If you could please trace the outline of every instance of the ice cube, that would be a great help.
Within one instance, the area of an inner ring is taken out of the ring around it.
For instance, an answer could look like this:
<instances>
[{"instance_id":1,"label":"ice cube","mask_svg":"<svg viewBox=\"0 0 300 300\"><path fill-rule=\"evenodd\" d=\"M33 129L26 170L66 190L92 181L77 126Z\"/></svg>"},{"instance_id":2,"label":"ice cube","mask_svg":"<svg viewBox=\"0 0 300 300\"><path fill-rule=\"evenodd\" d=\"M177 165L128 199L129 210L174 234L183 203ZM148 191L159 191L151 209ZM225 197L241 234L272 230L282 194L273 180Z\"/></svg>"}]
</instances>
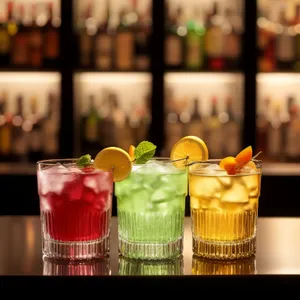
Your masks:
<instances>
[{"instance_id":1,"label":"ice cube","mask_svg":"<svg viewBox=\"0 0 300 300\"><path fill-rule=\"evenodd\" d=\"M67 195L69 201L78 201L82 199L82 195L84 190L84 187L82 182L79 176L78 177L73 180L74 181L66 182L64 186L63 193Z\"/></svg>"},{"instance_id":2,"label":"ice cube","mask_svg":"<svg viewBox=\"0 0 300 300\"><path fill-rule=\"evenodd\" d=\"M200 199L197 197L191 196L190 199L190 205L192 209L199 209L200 207Z\"/></svg>"},{"instance_id":3,"label":"ice cube","mask_svg":"<svg viewBox=\"0 0 300 300\"><path fill-rule=\"evenodd\" d=\"M187 175L184 173L180 174L165 175L161 176L161 184L169 186L173 191L175 196L176 195L186 195L187 193L187 188L188 184L187 179Z\"/></svg>"},{"instance_id":4,"label":"ice cube","mask_svg":"<svg viewBox=\"0 0 300 300\"><path fill-rule=\"evenodd\" d=\"M259 179L258 175L245 175L247 176L243 176L242 180L246 187L247 187L248 191L249 197L259 197Z\"/></svg>"},{"instance_id":5,"label":"ice cube","mask_svg":"<svg viewBox=\"0 0 300 300\"><path fill-rule=\"evenodd\" d=\"M232 185L232 180L230 176L218 176L217 178L223 186L223 187L227 189L231 187Z\"/></svg>"},{"instance_id":6,"label":"ice cube","mask_svg":"<svg viewBox=\"0 0 300 300\"><path fill-rule=\"evenodd\" d=\"M156 211L164 215L173 211L173 206L168 202L159 202L161 203L156 203L154 206L155 211Z\"/></svg>"},{"instance_id":7,"label":"ice cube","mask_svg":"<svg viewBox=\"0 0 300 300\"><path fill-rule=\"evenodd\" d=\"M83 182L84 186L90 189L96 193L99 193L100 189L100 183L99 178L98 176L88 175L83 178ZM102 184L102 181L101 182Z\"/></svg>"},{"instance_id":8,"label":"ice cube","mask_svg":"<svg viewBox=\"0 0 300 300\"><path fill-rule=\"evenodd\" d=\"M215 177L198 177L194 176L191 180L191 183L189 187L190 189L190 193L192 196L196 196L200 198L207 199L215 198L216 199L220 199L221 195L222 186L218 179Z\"/></svg>"},{"instance_id":9,"label":"ice cube","mask_svg":"<svg viewBox=\"0 0 300 300\"><path fill-rule=\"evenodd\" d=\"M132 202L133 210L136 212L142 212L147 210L147 205L149 201L149 193L145 190L140 190L136 191L129 196L131 197L127 199Z\"/></svg>"},{"instance_id":10,"label":"ice cube","mask_svg":"<svg viewBox=\"0 0 300 300\"><path fill-rule=\"evenodd\" d=\"M210 203L209 204L209 208L214 210L217 211L222 211L222 209L220 205L220 200L216 199L211 199Z\"/></svg>"},{"instance_id":11,"label":"ice cube","mask_svg":"<svg viewBox=\"0 0 300 300\"><path fill-rule=\"evenodd\" d=\"M167 185L165 185L154 191L151 196L150 199L152 202L158 202L171 200L173 195L174 195L175 190L171 187Z\"/></svg>"},{"instance_id":12,"label":"ice cube","mask_svg":"<svg viewBox=\"0 0 300 300\"><path fill-rule=\"evenodd\" d=\"M238 181L234 181L232 186L230 189L223 191L221 198L222 203L223 202L236 203L246 203L249 201L248 192L247 188L246 187L242 182Z\"/></svg>"},{"instance_id":13,"label":"ice cube","mask_svg":"<svg viewBox=\"0 0 300 300\"><path fill-rule=\"evenodd\" d=\"M44 211L49 211L51 210L51 206L48 201L48 198L44 196L40 196L40 199L41 211L46 212Z\"/></svg>"}]
</instances>

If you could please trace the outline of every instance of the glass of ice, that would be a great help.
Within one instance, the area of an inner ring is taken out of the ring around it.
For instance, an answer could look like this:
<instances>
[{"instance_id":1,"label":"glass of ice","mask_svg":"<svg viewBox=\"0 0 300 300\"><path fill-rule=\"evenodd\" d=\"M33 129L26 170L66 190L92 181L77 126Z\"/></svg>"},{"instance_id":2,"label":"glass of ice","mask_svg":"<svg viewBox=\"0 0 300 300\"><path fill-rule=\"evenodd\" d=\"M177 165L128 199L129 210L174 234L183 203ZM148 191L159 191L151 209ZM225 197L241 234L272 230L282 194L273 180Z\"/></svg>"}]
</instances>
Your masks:
<instances>
[{"instance_id":1,"label":"glass of ice","mask_svg":"<svg viewBox=\"0 0 300 300\"><path fill-rule=\"evenodd\" d=\"M117 198L118 227L119 239L119 251L122 256L137 259L149 259L153 260L174 258L182 255L183 245L185 207L185 201L187 193L187 169L177 169L168 158L154 158L143 164L133 164L131 173L125 180L115 183L115 194Z\"/></svg>"},{"instance_id":2,"label":"glass of ice","mask_svg":"<svg viewBox=\"0 0 300 300\"><path fill-rule=\"evenodd\" d=\"M40 209L42 233L42 251L44 256L60 259L70 259L74 260L104 257L109 254L109 242L113 184L112 172L86 168L81 169L76 166L76 159L62 159L58 160L46 160L37 162L37 169L38 191L40 202Z\"/></svg>"},{"instance_id":3,"label":"glass of ice","mask_svg":"<svg viewBox=\"0 0 300 300\"><path fill-rule=\"evenodd\" d=\"M189 189L192 227L193 241L193 253L198 256L215 259L236 259L249 257L255 254L256 250L256 234L258 210L259 199L261 187L261 172L262 162L254 160L245 165L239 172L233 175L228 175L227 172L219 167L220 160L208 160L210 161L200 162L191 166L189 172Z\"/></svg>"}]
</instances>

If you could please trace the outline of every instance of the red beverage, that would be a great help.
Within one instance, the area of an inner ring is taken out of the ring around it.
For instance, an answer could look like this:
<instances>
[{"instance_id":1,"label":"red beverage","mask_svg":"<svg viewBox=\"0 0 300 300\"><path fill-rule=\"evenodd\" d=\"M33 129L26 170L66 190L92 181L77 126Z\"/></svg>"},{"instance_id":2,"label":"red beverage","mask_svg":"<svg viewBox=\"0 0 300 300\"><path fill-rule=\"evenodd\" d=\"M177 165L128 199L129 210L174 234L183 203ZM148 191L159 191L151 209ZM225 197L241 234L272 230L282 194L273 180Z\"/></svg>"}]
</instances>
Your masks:
<instances>
[{"instance_id":1,"label":"red beverage","mask_svg":"<svg viewBox=\"0 0 300 300\"><path fill-rule=\"evenodd\" d=\"M106 249L107 239L109 238L112 201L113 182L112 173L93 169L79 169L76 164L69 161L66 163L58 160L58 163L53 163L47 166L40 167L37 172L38 178L38 189L40 200L41 219L44 244L48 244L48 248L43 252L53 252L57 247L61 247L60 251L67 252L66 256L72 255L80 252L80 256L85 256L89 251L89 247L94 247L98 252ZM58 254L59 257L66 254ZM51 258L55 256L50 253ZM103 242L106 245L99 245ZM86 249L83 248L86 243Z\"/></svg>"}]
</instances>

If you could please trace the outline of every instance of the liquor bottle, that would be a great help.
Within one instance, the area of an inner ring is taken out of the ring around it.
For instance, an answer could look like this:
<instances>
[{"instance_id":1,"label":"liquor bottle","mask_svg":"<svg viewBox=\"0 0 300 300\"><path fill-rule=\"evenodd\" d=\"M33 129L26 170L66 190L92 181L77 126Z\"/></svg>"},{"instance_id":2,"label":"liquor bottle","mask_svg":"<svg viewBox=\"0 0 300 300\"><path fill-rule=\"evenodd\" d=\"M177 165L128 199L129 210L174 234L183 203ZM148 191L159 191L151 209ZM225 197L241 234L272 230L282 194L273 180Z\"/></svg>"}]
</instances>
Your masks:
<instances>
[{"instance_id":1,"label":"liquor bottle","mask_svg":"<svg viewBox=\"0 0 300 300\"><path fill-rule=\"evenodd\" d=\"M85 148L85 151L90 151L89 153L93 156L95 156L99 151L100 140L99 127L99 123L101 122L101 118L97 109L95 96L94 94L90 94L88 100L89 105L89 109L87 114L84 118L83 122L83 128L84 130L83 135L83 140Z\"/></svg>"},{"instance_id":2,"label":"liquor bottle","mask_svg":"<svg viewBox=\"0 0 300 300\"><path fill-rule=\"evenodd\" d=\"M0 157L1 161L9 161L11 160L12 140L12 134L11 115L7 110L7 103L8 105L7 99L7 95L4 91L0 97Z\"/></svg>"},{"instance_id":3,"label":"liquor bottle","mask_svg":"<svg viewBox=\"0 0 300 300\"><path fill-rule=\"evenodd\" d=\"M240 148L240 141L241 137L240 126L238 118L235 116L234 111L232 98L230 95L226 100L226 113L222 123L223 149L223 153L222 155L223 157L232 155L239 152Z\"/></svg>"},{"instance_id":4,"label":"liquor bottle","mask_svg":"<svg viewBox=\"0 0 300 300\"><path fill-rule=\"evenodd\" d=\"M30 99L29 106L30 104L30 113L28 117L28 118L32 125L32 128L29 134L29 161L31 162L35 162L41 159L42 159L42 147L44 139L43 140L42 129L42 119L39 111L37 98L34 94Z\"/></svg>"},{"instance_id":5,"label":"liquor bottle","mask_svg":"<svg viewBox=\"0 0 300 300\"><path fill-rule=\"evenodd\" d=\"M145 12L140 14L136 13L138 20L136 24L135 33L135 70L142 71L149 70L150 66L150 46L152 26L152 22L150 8L151 10L150 4Z\"/></svg>"},{"instance_id":6,"label":"liquor bottle","mask_svg":"<svg viewBox=\"0 0 300 300\"><path fill-rule=\"evenodd\" d=\"M115 65L117 70L122 71L128 71L133 70L135 58L134 57L134 43L135 39L134 35L132 18L131 20L130 16L130 11L127 7L120 10L119 15L119 23L117 27L116 33L115 44Z\"/></svg>"},{"instance_id":7,"label":"liquor bottle","mask_svg":"<svg viewBox=\"0 0 300 300\"><path fill-rule=\"evenodd\" d=\"M28 139L27 132L23 130L24 119L25 121L24 111L23 107L24 107L23 95L19 94L16 99L16 108L17 106L16 112L13 117L12 122L13 127L12 130L13 143L12 144L12 152L14 161L25 162L27 162L28 158Z\"/></svg>"},{"instance_id":8,"label":"liquor bottle","mask_svg":"<svg viewBox=\"0 0 300 300\"><path fill-rule=\"evenodd\" d=\"M256 130L257 138L256 136L257 143L256 152L262 151L262 155L264 156L267 154L268 150L267 146L268 134L269 114L269 110L271 101L269 97L266 97L263 101L263 106L261 110L257 113L256 124Z\"/></svg>"},{"instance_id":9,"label":"liquor bottle","mask_svg":"<svg viewBox=\"0 0 300 300\"><path fill-rule=\"evenodd\" d=\"M115 124L114 119L114 114L116 99L115 101L116 95L116 94L110 91L104 90L103 89L102 96L102 103L101 108L105 109L105 113L101 121L99 130L101 131L100 135L101 139L101 147L106 147L111 146L116 144L117 140L117 133Z\"/></svg>"},{"instance_id":10,"label":"liquor bottle","mask_svg":"<svg viewBox=\"0 0 300 300\"><path fill-rule=\"evenodd\" d=\"M187 69L198 70L202 69L204 66L204 37L206 32L202 18L201 20L200 10L196 7L194 10L194 15L193 19L189 20L187 23L187 32L185 40L185 65Z\"/></svg>"},{"instance_id":11,"label":"liquor bottle","mask_svg":"<svg viewBox=\"0 0 300 300\"><path fill-rule=\"evenodd\" d=\"M264 72L270 72L274 71L276 67L275 46L276 42L275 23L272 18L271 10L268 10L265 17L263 13L257 20L258 28L258 67L259 71Z\"/></svg>"},{"instance_id":12,"label":"liquor bottle","mask_svg":"<svg viewBox=\"0 0 300 300\"><path fill-rule=\"evenodd\" d=\"M7 16L5 11L3 10L4 11L0 11L0 66L4 67L9 65L10 55L9 57L10 47L10 39L7 28Z\"/></svg>"},{"instance_id":13,"label":"liquor bottle","mask_svg":"<svg viewBox=\"0 0 300 300\"><path fill-rule=\"evenodd\" d=\"M294 68L296 71L300 71L300 5L299 3L296 7L295 17L293 23L294 28L295 32L295 59Z\"/></svg>"},{"instance_id":14,"label":"liquor bottle","mask_svg":"<svg viewBox=\"0 0 300 300\"><path fill-rule=\"evenodd\" d=\"M207 119L206 118L205 127L205 139L207 142L208 147L210 150L210 154L211 158L216 158L214 159L221 157L222 153L222 139L221 124L219 119L218 106L218 102L216 97L214 96L211 101L211 112Z\"/></svg>"},{"instance_id":15,"label":"liquor bottle","mask_svg":"<svg viewBox=\"0 0 300 300\"><path fill-rule=\"evenodd\" d=\"M95 37L97 30L96 22L92 15L93 2L89 1L87 4L86 9L81 17L79 25L79 58L80 66L84 68L92 68L94 63L93 56L94 37Z\"/></svg>"},{"instance_id":16,"label":"liquor bottle","mask_svg":"<svg viewBox=\"0 0 300 300\"><path fill-rule=\"evenodd\" d=\"M47 67L54 67L56 64L59 57L60 47L60 34L58 24L54 23L53 8L53 2L49 2L48 5L48 17L47 22L44 27L43 29L44 39L44 54L43 52L44 60L44 66Z\"/></svg>"},{"instance_id":17,"label":"liquor bottle","mask_svg":"<svg viewBox=\"0 0 300 300\"><path fill-rule=\"evenodd\" d=\"M95 52L94 56L95 60L95 65L97 69L105 71L111 70L113 66L113 51L114 45L113 34L113 30L111 26L110 9L110 1L108 0L106 2L106 12L104 18L100 23L95 39Z\"/></svg>"},{"instance_id":18,"label":"liquor bottle","mask_svg":"<svg viewBox=\"0 0 300 300\"><path fill-rule=\"evenodd\" d=\"M43 155L45 159L54 158L58 156L59 150L58 136L59 132L59 119L57 106L57 102L58 100L56 96L52 91L48 95L48 107L47 111L46 116L43 120L42 124L42 128L43 140L45 141L43 144Z\"/></svg>"},{"instance_id":19,"label":"liquor bottle","mask_svg":"<svg viewBox=\"0 0 300 300\"><path fill-rule=\"evenodd\" d=\"M290 120L287 127L286 133L285 154L287 161L292 162L299 162L300 160L300 122L299 107L295 101L294 100L291 104L290 102L289 110Z\"/></svg>"},{"instance_id":20,"label":"liquor bottle","mask_svg":"<svg viewBox=\"0 0 300 300\"><path fill-rule=\"evenodd\" d=\"M117 95L113 93L113 113L114 127L116 131L115 137L116 136L117 136L116 143L118 146L126 151L128 151L129 147L131 144L135 144L133 135L132 128L130 125L130 119L129 115L124 112L121 108L119 104L119 99Z\"/></svg>"},{"instance_id":21,"label":"liquor bottle","mask_svg":"<svg viewBox=\"0 0 300 300\"><path fill-rule=\"evenodd\" d=\"M267 146L268 152L268 157L272 160L276 161L280 161L282 158L281 154L282 152L282 132L281 111L281 105L278 103L273 103L272 112L272 114L269 120L268 127L268 142Z\"/></svg>"},{"instance_id":22,"label":"liquor bottle","mask_svg":"<svg viewBox=\"0 0 300 300\"><path fill-rule=\"evenodd\" d=\"M176 104L176 100L174 99L174 95L173 91L169 88L167 88L166 93L166 105L165 128L165 133L166 141L164 146L163 155L167 157L170 153L172 148L176 142L177 141L184 135L183 126L183 125L180 118L179 111L179 110Z\"/></svg>"},{"instance_id":23,"label":"liquor bottle","mask_svg":"<svg viewBox=\"0 0 300 300\"><path fill-rule=\"evenodd\" d=\"M186 135L194 135L204 139L204 124L203 119L199 111L200 103L198 97L195 97L193 101L193 107L191 116L190 120L187 124L186 129Z\"/></svg>"},{"instance_id":24,"label":"liquor bottle","mask_svg":"<svg viewBox=\"0 0 300 300\"><path fill-rule=\"evenodd\" d=\"M219 14L219 7L217 2L214 2L213 7L213 11L208 17L207 27L205 39L205 49L207 57L207 67L209 70L218 71L223 70L225 66L224 55L224 34L222 26L224 18Z\"/></svg>"},{"instance_id":25,"label":"liquor bottle","mask_svg":"<svg viewBox=\"0 0 300 300\"><path fill-rule=\"evenodd\" d=\"M180 17L182 14L182 7L179 6L177 9L175 14L173 15L169 9L169 13L166 31L165 46L165 51L164 55L165 59L165 64L168 69L177 70L182 69L184 65L184 38L187 32L186 28L180 24Z\"/></svg>"},{"instance_id":26,"label":"liquor bottle","mask_svg":"<svg viewBox=\"0 0 300 300\"><path fill-rule=\"evenodd\" d=\"M28 26L27 28L27 26L24 11L24 5L20 4L18 8L19 8L19 15L17 23L18 29L17 33L13 36L11 43L11 54L10 52L11 60L11 64L17 66L21 66L23 67L28 65L29 51Z\"/></svg>"},{"instance_id":27,"label":"liquor bottle","mask_svg":"<svg viewBox=\"0 0 300 300\"><path fill-rule=\"evenodd\" d=\"M37 5L35 2L33 5L32 3L32 25L30 30L29 43L29 60L30 66L35 68L39 68L42 66L43 62L43 41L44 43L41 25L43 25L38 22Z\"/></svg>"},{"instance_id":28,"label":"liquor bottle","mask_svg":"<svg viewBox=\"0 0 300 300\"><path fill-rule=\"evenodd\" d=\"M283 6L280 11L279 20L280 26L280 30L277 36L276 43L276 48L277 68L280 70L290 70L293 66L294 61L295 57L295 40L293 31L291 31L289 22L287 20L285 7Z\"/></svg>"},{"instance_id":29,"label":"liquor bottle","mask_svg":"<svg viewBox=\"0 0 300 300\"><path fill-rule=\"evenodd\" d=\"M232 8L228 7L225 11L224 37L225 41L226 47L224 47L224 55L226 63L226 70L237 70L240 66L241 47L242 43L241 40L242 32L242 28L239 16L235 16L235 12Z\"/></svg>"}]
</instances>

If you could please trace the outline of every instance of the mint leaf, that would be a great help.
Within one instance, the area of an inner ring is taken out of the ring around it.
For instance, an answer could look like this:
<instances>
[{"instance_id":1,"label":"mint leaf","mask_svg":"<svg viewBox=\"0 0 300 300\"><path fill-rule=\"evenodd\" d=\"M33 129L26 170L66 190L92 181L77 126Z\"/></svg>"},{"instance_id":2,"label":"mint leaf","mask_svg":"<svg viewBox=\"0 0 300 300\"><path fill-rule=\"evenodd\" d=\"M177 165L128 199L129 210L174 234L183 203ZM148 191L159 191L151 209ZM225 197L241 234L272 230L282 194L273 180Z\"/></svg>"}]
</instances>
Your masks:
<instances>
[{"instance_id":1,"label":"mint leaf","mask_svg":"<svg viewBox=\"0 0 300 300\"><path fill-rule=\"evenodd\" d=\"M87 166L91 164L91 155L87 154L82 156L77 160L76 164L78 167L82 167L82 168Z\"/></svg>"},{"instance_id":2,"label":"mint leaf","mask_svg":"<svg viewBox=\"0 0 300 300\"><path fill-rule=\"evenodd\" d=\"M144 141L140 143L139 144L135 149L134 155L135 157L135 163L138 164L144 164L154 156L157 146L156 147L153 143L146 141Z\"/></svg>"}]
</instances>

